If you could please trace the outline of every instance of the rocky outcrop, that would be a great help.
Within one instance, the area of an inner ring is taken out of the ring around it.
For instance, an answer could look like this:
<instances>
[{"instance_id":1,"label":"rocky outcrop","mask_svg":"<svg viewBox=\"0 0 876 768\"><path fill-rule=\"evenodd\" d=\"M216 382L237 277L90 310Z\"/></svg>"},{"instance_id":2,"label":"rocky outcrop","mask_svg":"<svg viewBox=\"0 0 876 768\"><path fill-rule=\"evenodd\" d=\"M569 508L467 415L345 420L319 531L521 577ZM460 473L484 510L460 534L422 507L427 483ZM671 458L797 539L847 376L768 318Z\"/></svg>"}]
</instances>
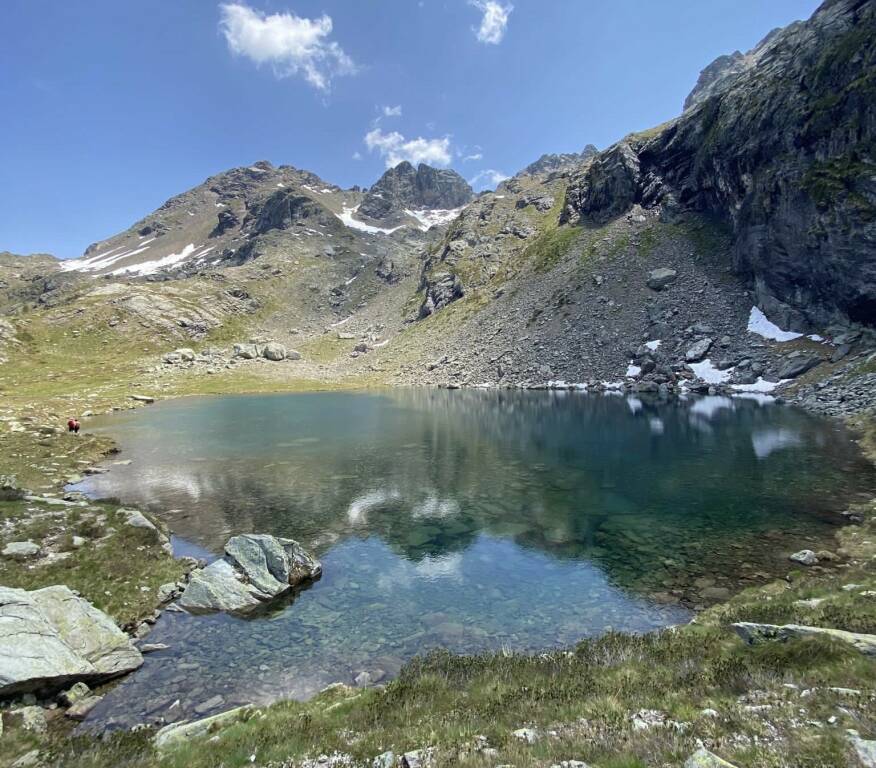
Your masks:
<instances>
[{"instance_id":1,"label":"rocky outcrop","mask_svg":"<svg viewBox=\"0 0 876 768\"><path fill-rule=\"evenodd\" d=\"M539 176L569 171L579 167L582 163L598 154L598 149L592 144L587 144L581 153L544 154L537 160L529 165L517 175Z\"/></svg>"},{"instance_id":2,"label":"rocky outcrop","mask_svg":"<svg viewBox=\"0 0 876 768\"><path fill-rule=\"evenodd\" d=\"M0 696L24 692L57 690L77 681L100 682L136 669L142 664L142 657L127 635L118 628L111 618L65 586L54 586L32 591L0 587Z\"/></svg>"},{"instance_id":3,"label":"rocky outcrop","mask_svg":"<svg viewBox=\"0 0 876 768\"><path fill-rule=\"evenodd\" d=\"M247 613L307 582L318 578L321 574L321 564L295 541L266 535L246 534L230 538L225 547L225 556L192 573L189 583L180 601L180 605L191 612L203 612L222 611L236 613Z\"/></svg>"},{"instance_id":4,"label":"rocky outcrop","mask_svg":"<svg viewBox=\"0 0 876 768\"><path fill-rule=\"evenodd\" d=\"M758 287L759 298L773 297L805 314L810 323L855 321L876 324L876 73L876 4L862 0L827 0L807 22L792 25L766 40L751 66L721 78L721 82L676 120L654 132L632 136L605 151L574 176L567 191L563 221L597 227L639 204L646 208L659 207L666 218L686 209L714 216L731 225L734 235L733 256L735 269Z\"/></svg>"},{"instance_id":5,"label":"rocky outcrop","mask_svg":"<svg viewBox=\"0 0 876 768\"><path fill-rule=\"evenodd\" d=\"M419 311L419 318L422 319L434 313L464 295L463 287L457 276L450 273L440 273L425 279L425 297Z\"/></svg>"},{"instance_id":6,"label":"rocky outcrop","mask_svg":"<svg viewBox=\"0 0 876 768\"><path fill-rule=\"evenodd\" d=\"M382 221L401 215L405 209L433 209L450 210L465 205L473 199L474 195L470 186L457 172L447 169L437 169L421 163L416 169L406 160L385 173L377 183L373 185L358 209L359 215Z\"/></svg>"},{"instance_id":7,"label":"rocky outcrop","mask_svg":"<svg viewBox=\"0 0 876 768\"><path fill-rule=\"evenodd\" d=\"M811 637L824 637L834 639L850 645L863 654L869 656L876 656L876 635L864 634L835 629L791 624L785 625L778 625L740 622L732 624L734 631L745 641L750 644L756 644L771 641L786 641L791 639Z\"/></svg>"}]
</instances>

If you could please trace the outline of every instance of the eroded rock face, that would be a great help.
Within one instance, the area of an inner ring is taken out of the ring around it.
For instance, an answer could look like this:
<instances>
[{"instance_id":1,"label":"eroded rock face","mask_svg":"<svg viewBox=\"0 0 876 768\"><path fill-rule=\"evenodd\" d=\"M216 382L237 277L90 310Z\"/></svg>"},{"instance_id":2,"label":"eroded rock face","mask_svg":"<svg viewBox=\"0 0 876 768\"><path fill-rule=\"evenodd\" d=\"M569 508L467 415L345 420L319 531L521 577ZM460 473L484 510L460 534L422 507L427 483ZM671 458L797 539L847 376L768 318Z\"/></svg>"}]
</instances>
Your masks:
<instances>
[{"instance_id":1,"label":"eroded rock face","mask_svg":"<svg viewBox=\"0 0 876 768\"><path fill-rule=\"evenodd\" d=\"M876 4L859 0L826 0L809 21L790 26L774 34L760 46L750 66L718 67L720 84L700 90L701 100L656 133L634 135L603 152L570 179L562 220L597 226L639 204L646 208L659 206L667 216L687 209L718 217L733 227L735 268L782 302L801 311L814 324L848 320L876 324L876 161L872 155L876 134Z\"/></svg>"},{"instance_id":2,"label":"eroded rock face","mask_svg":"<svg viewBox=\"0 0 876 768\"><path fill-rule=\"evenodd\" d=\"M234 537L227 542L224 557L193 573L180 602L181 607L193 612L223 611L237 613L246 613L286 593L305 582L316 579L321 575L321 564L294 540L279 538L268 535L246 534Z\"/></svg>"},{"instance_id":3,"label":"eroded rock face","mask_svg":"<svg viewBox=\"0 0 876 768\"><path fill-rule=\"evenodd\" d=\"M66 587L58 585L33 591L0 587L0 696L29 691L54 690L66 687L76 681L99 682L136 669L142 664L142 657L127 635L118 628L111 618Z\"/></svg>"},{"instance_id":4,"label":"eroded rock face","mask_svg":"<svg viewBox=\"0 0 876 768\"><path fill-rule=\"evenodd\" d=\"M439 273L426 281L426 296L419 312L420 319L425 318L464 295L463 287L457 276L449 273Z\"/></svg>"}]
</instances>

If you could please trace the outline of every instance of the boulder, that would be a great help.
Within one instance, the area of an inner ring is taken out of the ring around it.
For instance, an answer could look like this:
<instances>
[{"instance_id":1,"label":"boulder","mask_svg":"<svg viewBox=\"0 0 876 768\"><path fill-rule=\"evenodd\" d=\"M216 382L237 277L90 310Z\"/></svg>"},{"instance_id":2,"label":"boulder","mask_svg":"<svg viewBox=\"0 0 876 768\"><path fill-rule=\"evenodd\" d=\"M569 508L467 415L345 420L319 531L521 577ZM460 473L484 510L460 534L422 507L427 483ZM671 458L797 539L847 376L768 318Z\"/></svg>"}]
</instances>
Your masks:
<instances>
[{"instance_id":1,"label":"boulder","mask_svg":"<svg viewBox=\"0 0 876 768\"><path fill-rule=\"evenodd\" d=\"M225 546L225 557L215 561L205 568L194 572L180 602L181 607L193 612L221 611L244 613L286 593L306 581L318 578L321 574L321 564L295 541L266 535L246 534L231 538Z\"/></svg>"},{"instance_id":2,"label":"boulder","mask_svg":"<svg viewBox=\"0 0 876 768\"><path fill-rule=\"evenodd\" d=\"M40 546L32 541L23 541L21 542L11 542L6 545L0 554L4 557L17 560L26 560L37 556L40 551Z\"/></svg>"},{"instance_id":3,"label":"boulder","mask_svg":"<svg viewBox=\"0 0 876 768\"><path fill-rule=\"evenodd\" d=\"M792 639L818 636L832 638L848 644L863 654L869 656L876 656L876 635L856 633L835 629L791 624L783 625L762 624L746 622L739 622L732 624L733 629L743 640L752 645L770 641L778 641L782 642Z\"/></svg>"},{"instance_id":4,"label":"boulder","mask_svg":"<svg viewBox=\"0 0 876 768\"><path fill-rule=\"evenodd\" d=\"M89 695L69 707L65 713L66 717L78 721L84 720L94 707L99 704L103 697L96 695Z\"/></svg>"},{"instance_id":5,"label":"boulder","mask_svg":"<svg viewBox=\"0 0 876 768\"><path fill-rule=\"evenodd\" d=\"M258 346L255 344L244 343L234 344L233 351L233 357L244 359L256 359L260 356Z\"/></svg>"},{"instance_id":6,"label":"boulder","mask_svg":"<svg viewBox=\"0 0 876 768\"><path fill-rule=\"evenodd\" d=\"M287 355L287 349L282 345L275 342L270 342L266 344L262 350L262 356L266 359L272 361L281 361L286 359Z\"/></svg>"},{"instance_id":7,"label":"boulder","mask_svg":"<svg viewBox=\"0 0 876 768\"><path fill-rule=\"evenodd\" d=\"M58 585L32 591L0 587L0 697L22 692L64 688L77 681L100 682L138 668L143 662L141 654L111 618L65 586Z\"/></svg>"},{"instance_id":8,"label":"boulder","mask_svg":"<svg viewBox=\"0 0 876 768\"><path fill-rule=\"evenodd\" d=\"M822 362L822 358L814 354L803 354L789 359L779 368L778 375L780 379L790 379L795 378L810 370L818 365Z\"/></svg>"},{"instance_id":9,"label":"boulder","mask_svg":"<svg viewBox=\"0 0 876 768\"><path fill-rule=\"evenodd\" d=\"M851 744L861 764L865 768L876 768L876 741L862 739L857 731L849 730L848 733Z\"/></svg>"},{"instance_id":10,"label":"boulder","mask_svg":"<svg viewBox=\"0 0 876 768\"><path fill-rule=\"evenodd\" d=\"M0 501L10 501L22 499L25 495L24 489L20 488L18 484L15 476L7 475L0 475Z\"/></svg>"},{"instance_id":11,"label":"boulder","mask_svg":"<svg viewBox=\"0 0 876 768\"><path fill-rule=\"evenodd\" d=\"M688 348L685 355L685 359L688 363L701 361L708 353L713 343L712 338L705 338L698 341Z\"/></svg>"},{"instance_id":12,"label":"boulder","mask_svg":"<svg viewBox=\"0 0 876 768\"><path fill-rule=\"evenodd\" d=\"M806 549L796 552L789 556L789 559L794 562L807 566L811 566L818 563L818 556L811 550Z\"/></svg>"},{"instance_id":13,"label":"boulder","mask_svg":"<svg viewBox=\"0 0 876 768\"><path fill-rule=\"evenodd\" d=\"M677 271L669 268L658 268L649 273L646 284L651 290L660 291L677 280Z\"/></svg>"}]
</instances>

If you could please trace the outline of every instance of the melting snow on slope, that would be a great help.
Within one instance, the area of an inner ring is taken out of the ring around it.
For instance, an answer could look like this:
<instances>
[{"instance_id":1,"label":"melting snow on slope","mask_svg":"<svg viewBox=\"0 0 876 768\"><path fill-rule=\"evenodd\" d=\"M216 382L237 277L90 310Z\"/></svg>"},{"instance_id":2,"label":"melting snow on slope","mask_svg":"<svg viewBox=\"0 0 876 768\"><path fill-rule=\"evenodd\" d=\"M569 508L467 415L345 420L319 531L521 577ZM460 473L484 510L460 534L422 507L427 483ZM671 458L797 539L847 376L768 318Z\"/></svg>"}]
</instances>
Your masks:
<instances>
[{"instance_id":1,"label":"melting snow on slope","mask_svg":"<svg viewBox=\"0 0 876 768\"><path fill-rule=\"evenodd\" d=\"M134 249L124 250L125 246L118 246L102 253L90 257L66 261L61 266L62 271L73 271L92 272L102 270L123 259L136 255L149 249L149 244L157 238L142 240Z\"/></svg>"},{"instance_id":2,"label":"melting snow on slope","mask_svg":"<svg viewBox=\"0 0 876 768\"><path fill-rule=\"evenodd\" d=\"M696 376L705 383L714 384L719 384L724 383L730 378L731 370L720 370L713 365L709 357L701 362L688 364L688 368L693 371Z\"/></svg>"},{"instance_id":3,"label":"melting snow on slope","mask_svg":"<svg viewBox=\"0 0 876 768\"><path fill-rule=\"evenodd\" d=\"M636 365L631 361L628 366L625 375L628 378L634 378L638 376L641 372L641 367Z\"/></svg>"},{"instance_id":4,"label":"melting snow on slope","mask_svg":"<svg viewBox=\"0 0 876 768\"><path fill-rule=\"evenodd\" d=\"M188 244L179 254L170 254L161 258L135 265L119 268L111 273L115 275L136 275L140 276L153 274L163 269L177 265L184 261L197 259L205 255L214 249L214 247L209 247L201 251L197 251L197 247L193 244Z\"/></svg>"},{"instance_id":5,"label":"melting snow on slope","mask_svg":"<svg viewBox=\"0 0 876 768\"><path fill-rule=\"evenodd\" d=\"M769 393L775 390L776 388L790 380L782 380L778 382L769 382L760 377L754 384L735 384L730 387L735 391L745 393Z\"/></svg>"},{"instance_id":6,"label":"melting snow on slope","mask_svg":"<svg viewBox=\"0 0 876 768\"><path fill-rule=\"evenodd\" d=\"M405 213L420 222L420 229L426 231L433 226L445 224L455 219L461 212L464 208L460 207L455 209L423 209L417 210L405 209Z\"/></svg>"},{"instance_id":7,"label":"melting snow on slope","mask_svg":"<svg viewBox=\"0 0 876 768\"><path fill-rule=\"evenodd\" d=\"M662 343L661 340L652 340L645 343L645 345L648 349L652 351L656 351Z\"/></svg>"},{"instance_id":8,"label":"melting snow on slope","mask_svg":"<svg viewBox=\"0 0 876 768\"><path fill-rule=\"evenodd\" d=\"M335 214L346 226L355 229L372 234L391 234L405 225L387 229L370 225L353 218L355 213L358 211L359 205L351 208L344 207L341 214Z\"/></svg>"},{"instance_id":9,"label":"melting snow on slope","mask_svg":"<svg viewBox=\"0 0 876 768\"><path fill-rule=\"evenodd\" d=\"M748 332L757 334L767 339L778 341L788 341L800 338L803 334L781 330L778 326L771 322L758 307L753 306L751 310L747 327Z\"/></svg>"}]
</instances>

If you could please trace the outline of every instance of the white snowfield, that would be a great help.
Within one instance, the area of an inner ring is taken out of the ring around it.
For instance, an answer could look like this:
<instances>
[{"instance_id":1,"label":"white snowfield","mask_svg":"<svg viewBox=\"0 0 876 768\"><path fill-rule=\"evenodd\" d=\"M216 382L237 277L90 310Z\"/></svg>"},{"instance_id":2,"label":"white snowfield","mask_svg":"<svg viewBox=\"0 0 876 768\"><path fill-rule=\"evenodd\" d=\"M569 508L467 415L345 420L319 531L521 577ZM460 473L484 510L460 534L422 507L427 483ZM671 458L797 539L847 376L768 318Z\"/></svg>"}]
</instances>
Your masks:
<instances>
[{"instance_id":1,"label":"white snowfield","mask_svg":"<svg viewBox=\"0 0 876 768\"><path fill-rule=\"evenodd\" d=\"M344 206L341 214L334 214L348 227L371 234L383 234L388 235L403 227L402 225L392 228L382 228L367 224L356 219L354 217L358 210L359 206L349 208Z\"/></svg>"},{"instance_id":2,"label":"white snowfield","mask_svg":"<svg viewBox=\"0 0 876 768\"><path fill-rule=\"evenodd\" d=\"M751 310L747 327L748 332L762 336L764 338L777 341L790 341L801 337L804 334L781 330L776 324L772 323L758 307L753 306Z\"/></svg>"},{"instance_id":3,"label":"white snowfield","mask_svg":"<svg viewBox=\"0 0 876 768\"><path fill-rule=\"evenodd\" d=\"M445 224L457 218L462 211L464 207L460 207L453 209L423 209L417 210L405 209L405 213L420 222L420 229L425 232L433 226Z\"/></svg>"},{"instance_id":4,"label":"white snowfield","mask_svg":"<svg viewBox=\"0 0 876 768\"><path fill-rule=\"evenodd\" d=\"M190 243L179 253L165 256L158 259L134 265L122 267L113 271L113 275L134 275L141 276L153 274L163 269L177 266L186 261L200 259L215 248L211 246L201 250L202 246L196 246Z\"/></svg>"},{"instance_id":5,"label":"white snowfield","mask_svg":"<svg viewBox=\"0 0 876 768\"><path fill-rule=\"evenodd\" d=\"M125 246L118 246L105 252L88 257L66 261L61 264L61 270L69 271L96 272L102 270L123 259L136 255L149 249L150 245L156 238L141 241L135 248L124 250Z\"/></svg>"}]
</instances>

